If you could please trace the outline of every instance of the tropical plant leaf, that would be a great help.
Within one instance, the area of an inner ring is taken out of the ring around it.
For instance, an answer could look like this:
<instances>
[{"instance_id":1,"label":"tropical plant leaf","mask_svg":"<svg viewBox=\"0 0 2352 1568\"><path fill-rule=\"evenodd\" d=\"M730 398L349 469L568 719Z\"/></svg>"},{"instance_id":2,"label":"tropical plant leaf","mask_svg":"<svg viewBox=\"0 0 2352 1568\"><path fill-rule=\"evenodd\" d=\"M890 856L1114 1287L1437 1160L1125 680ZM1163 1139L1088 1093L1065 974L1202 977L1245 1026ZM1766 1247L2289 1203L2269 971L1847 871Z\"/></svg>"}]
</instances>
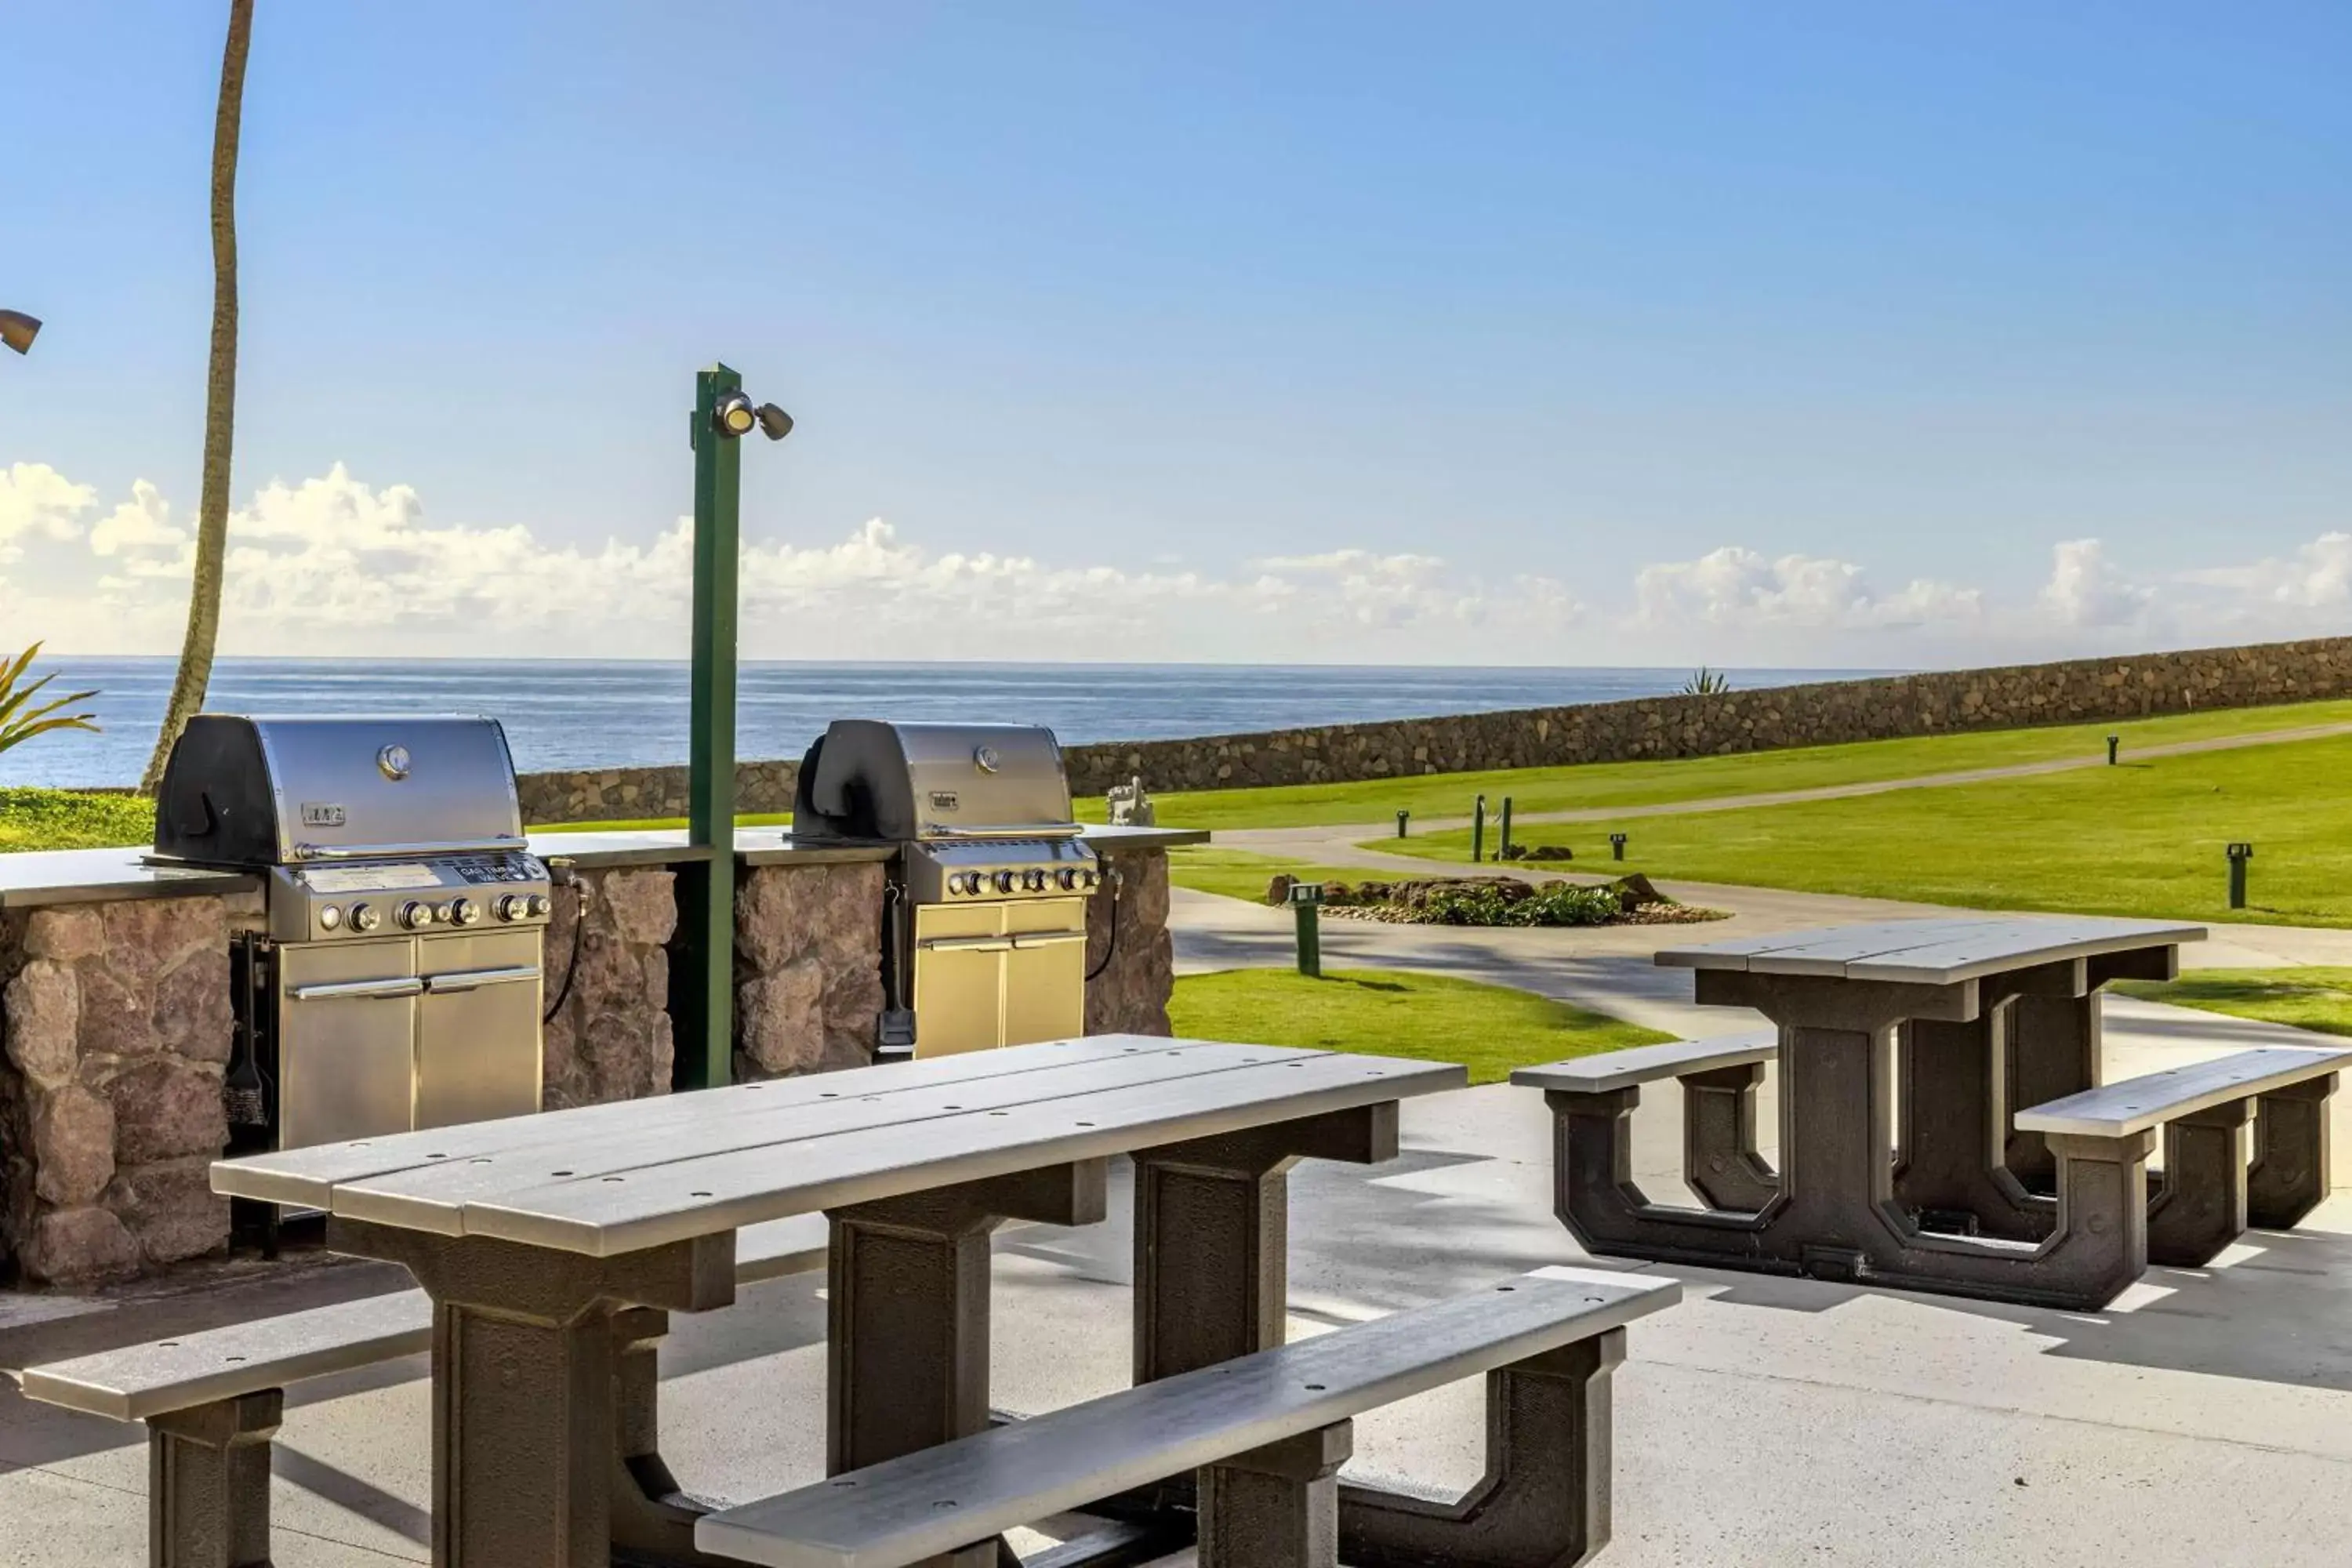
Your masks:
<instances>
[{"instance_id":1,"label":"tropical plant leaf","mask_svg":"<svg viewBox=\"0 0 2352 1568\"><path fill-rule=\"evenodd\" d=\"M56 679L55 671L26 683L22 679L43 645L37 641L12 658L0 658L0 752L6 751L38 735L67 729L98 731L96 714L58 712L100 695L95 689L65 694L34 707L31 700Z\"/></svg>"}]
</instances>

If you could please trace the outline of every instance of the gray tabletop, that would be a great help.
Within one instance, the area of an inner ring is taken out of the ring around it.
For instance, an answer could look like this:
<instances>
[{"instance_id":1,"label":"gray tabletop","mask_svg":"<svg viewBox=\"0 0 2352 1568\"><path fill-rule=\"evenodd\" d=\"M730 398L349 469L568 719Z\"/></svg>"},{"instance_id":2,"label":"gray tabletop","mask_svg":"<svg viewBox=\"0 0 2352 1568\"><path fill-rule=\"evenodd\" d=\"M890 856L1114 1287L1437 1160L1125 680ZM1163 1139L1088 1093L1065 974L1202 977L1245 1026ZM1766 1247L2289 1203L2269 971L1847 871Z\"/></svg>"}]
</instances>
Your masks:
<instances>
[{"instance_id":1,"label":"gray tabletop","mask_svg":"<svg viewBox=\"0 0 2352 1568\"><path fill-rule=\"evenodd\" d=\"M321 1208L334 1215L448 1236L488 1236L601 1258L800 1214L1463 1087L1467 1073L1458 1066L1329 1052L1113 1035L790 1079L221 1161L211 1171L215 1193Z\"/></svg>"},{"instance_id":2,"label":"gray tabletop","mask_svg":"<svg viewBox=\"0 0 2352 1568\"><path fill-rule=\"evenodd\" d=\"M1658 952L1654 961L1661 966L1947 985L2027 966L2204 940L2208 931L2202 925L2099 917L2016 915L1938 918L1876 922L1740 939Z\"/></svg>"}]
</instances>

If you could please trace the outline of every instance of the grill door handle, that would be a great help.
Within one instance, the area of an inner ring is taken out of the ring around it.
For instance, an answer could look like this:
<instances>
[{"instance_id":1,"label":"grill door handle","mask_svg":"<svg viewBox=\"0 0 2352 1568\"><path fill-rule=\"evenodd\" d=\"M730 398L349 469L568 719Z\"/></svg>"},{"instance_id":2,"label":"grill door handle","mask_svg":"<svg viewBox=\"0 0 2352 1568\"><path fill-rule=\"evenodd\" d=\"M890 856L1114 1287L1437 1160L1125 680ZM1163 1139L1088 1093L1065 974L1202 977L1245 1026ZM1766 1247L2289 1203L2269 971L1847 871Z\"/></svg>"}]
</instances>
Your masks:
<instances>
[{"instance_id":1,"label":"grill door handle","mask_svg":"<svg viewBox=\"0 0 2352 1568\"><path fill-rule=\"evenodd\" d=\"M534 981L541 978L540 967L529 965L439 973L426 977L423 984L425 991L435 994L465 992L490 985Z\"/></svg>"},{"instance_id":2,"label":"grill door handle","mask_svg":"<svg viewBox=\"0 0 2352 1568\"><path fill-rule=\"evenodd\" d=\"M1003 936L970 936L966 937L945 937L922 939L916 944L919 950L945 952L1011 952L1015 944L1013 938Z\"/></svg>"},{"instance_id":3,"label":"grill door handle","mask_svg":"<svg viewBox=\"0 0 2352 1568\"><path fill-rule=\"evenodd\" d=\"M1025 951L1062 945L1083 943L1087 940L1087 933L1080 931L1018 933L1013 938L1013 944L1016 950Z\"/></svg>"},{"instance_id":4,"label":"grill door handle","mask_svg":"<svg viewBox=\"0 0 2352 1568\"><path fill-rule=\"evenodd\" d=\"M416 996L425 990L425 981L413 975L404 977L319 983L291 986L287 994L294 1001L316 1001L343 999L389 999Z\"/></svg>"}]
</instances>

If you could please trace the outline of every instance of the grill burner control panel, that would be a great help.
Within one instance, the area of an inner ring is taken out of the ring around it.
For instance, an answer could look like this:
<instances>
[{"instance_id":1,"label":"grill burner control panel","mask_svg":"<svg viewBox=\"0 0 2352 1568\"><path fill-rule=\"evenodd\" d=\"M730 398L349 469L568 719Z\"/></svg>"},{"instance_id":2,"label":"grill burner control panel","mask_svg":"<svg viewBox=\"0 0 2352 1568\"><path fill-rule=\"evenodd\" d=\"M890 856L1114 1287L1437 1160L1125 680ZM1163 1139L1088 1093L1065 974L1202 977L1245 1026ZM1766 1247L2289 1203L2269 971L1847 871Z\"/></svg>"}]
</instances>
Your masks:
<instances>
[{"instance_id":1,"label":"grill burner control panel","mask_svg":"<svg viewBox=\"0 0 2352 1568\"><path fill-rule=\"evenodd\" d=\"M268 900L270 935L279 941L362 940L373 936L545 926L551 914L551 883L544 863L524 853L486 853L446 858L413 858L271 868L273 885Z\"/></svg>"},{"instance_id":2,"label":"grill burner control panel","mask_svg":"<svg viewBox=\"0 0 2352 1568\"><path fill-rule=\"evenodd\" d=\"M906 854L906 881L908 896L919 904L1069 897L1092 894L1100 884L1099 862L1093 850L1075 838L1029 840L980 840L960 843L928 841L909 846Z\"/></svg>"}]
</instances>

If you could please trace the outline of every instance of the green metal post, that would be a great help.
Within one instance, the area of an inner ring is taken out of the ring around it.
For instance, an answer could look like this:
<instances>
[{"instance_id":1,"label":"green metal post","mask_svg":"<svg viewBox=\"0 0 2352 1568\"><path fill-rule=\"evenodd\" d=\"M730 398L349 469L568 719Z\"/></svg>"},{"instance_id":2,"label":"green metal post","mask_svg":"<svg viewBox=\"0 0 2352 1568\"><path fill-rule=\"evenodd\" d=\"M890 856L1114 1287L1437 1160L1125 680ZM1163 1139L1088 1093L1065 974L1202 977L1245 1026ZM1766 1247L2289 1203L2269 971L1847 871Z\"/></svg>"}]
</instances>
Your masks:
<instances>
[{"instance_id":1,"label":"green metal post","mask_svg":"<svg viewBox=\"0 0 2352 1568\"><path fill-rule=\"evenodd\" d=\"M1486 814L1486 796L1482 794L1476 796L1474 811L1473 833L1471 857L1473 863L1480 863L1483 859Z\"/></svg>"},{"instance_id":2,"label":"green metal post","mask_svg":"<svg viewBox=\"0 0 2352 1568\"><path fill-rule=\"evenodd\" d=\"M1627 842L1627 835L1622 831L1610 834L1609 838L1612 851L1612 860L1622 861L1625 858L1625 849Z\"/></svg>"},{"instance_id":3,"label":"green metal post","mask_svg":"<svg viewBox=\"0 0 2352 1568\"><path fill-rule=\"evenodd\" d=\"M2105 738L2107 752L2107 762L2110 766L2117 765L2120 737L2116 735L2109 735Z\"/></svg>"},{"instance_id":4,"label":"green metal post","mask_svg":"<svg viewBox=\"0 0 2352 1568\"><path fill-rule=\"evenodd\" d=\"M1512 824L1513 805L1512 797L1507 795L1503 799L1500 810L1497 862L1508 862L1512 858Z\"/></svg>"},{"instance_id":5,"label":"green metal post","mask_svg":"<svg viewBox=\"0 0 2352 1568\"><path fill-rule=\"evenodd\" d=\"M1319 909L1323 889L1321 884L1294 884L1290 895L1295 912L1297 937L1297 968L1301 976L1320 979L1319 932Z\"/></svg>"},{"instance_id":6,"label":"green metal post","mask_svg":"<svg viewBox=\"0 0 2352 1568\"><path fill-rule=\"evenodd\" d=\"M2247 908L2247 868L2254 849L2251 843L2234 842L2226 846L2229 867L2229 907L2234 910Z\"/></svg>"},{"instance_id":7,"label":"green metal post","mask_svg":"<svg viewBox=\"0 0 2352 1568\"><path fill-rule=\"evenodd\" d=\"M719 436L712 420L718 397L740 386L740 375L723 363L698 372L692 436L695 461L694 579L691 642L688 845L709 850L709 858L680 867L677 877L679 963L673 968L674 1088L684 1089L722 1086L731 1079L733 994L735 755L740 439Z\"/></svg>"},{"instance_id":8,"label":"green metal post","mask_svg":"<svg viewBox=\"0 0 2352 1568\"><path fill-rule=\"evenodd\" d=\"M1407 837L1410 815L1409 809L1399 809L1396 814L1397 837L1401 839Z\"/></svg>"}]
</instances>

